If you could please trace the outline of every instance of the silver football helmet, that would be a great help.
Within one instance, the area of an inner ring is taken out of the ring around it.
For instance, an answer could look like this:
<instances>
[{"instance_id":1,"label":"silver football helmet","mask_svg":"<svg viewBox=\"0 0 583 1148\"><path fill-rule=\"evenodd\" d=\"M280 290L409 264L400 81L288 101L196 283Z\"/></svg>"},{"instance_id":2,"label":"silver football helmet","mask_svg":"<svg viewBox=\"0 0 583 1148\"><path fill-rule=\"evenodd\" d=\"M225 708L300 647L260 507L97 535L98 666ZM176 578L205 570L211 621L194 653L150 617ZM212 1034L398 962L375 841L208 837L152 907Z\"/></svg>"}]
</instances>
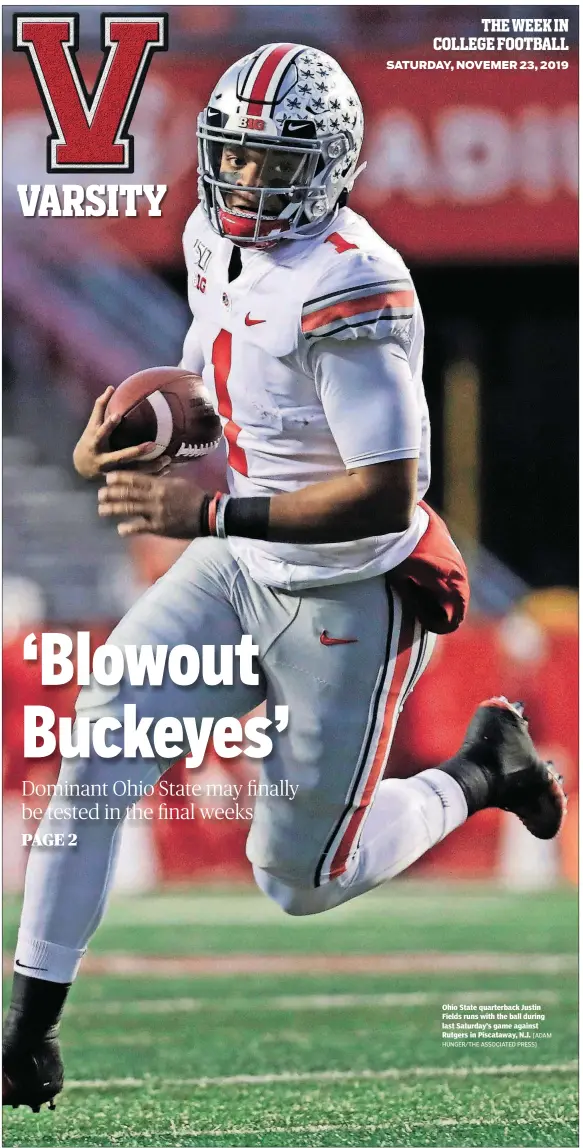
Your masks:
<instances>
[{"instance_id":1,"label":"silver football helmet","mask_svg":"<svg viewBox=\"0 0 583 1148\"><path fill-rule=\"evenodd\" d=\"M281 43L264 46L232 65L219 81L198 120L199 162L199 197L213 230L241 245L266 246L283 239L303 239L319 234L338 211L340 196L350 190L361 168L357 168L364 130L362 106L353 85L337 63L327 54L304 45ZM261 179L241 196L234 195L237 155L248 155L243 149L252 149L252 154L261 161ZM223 159L232 153L231 171Z\"/></svg>"}]
</instances>

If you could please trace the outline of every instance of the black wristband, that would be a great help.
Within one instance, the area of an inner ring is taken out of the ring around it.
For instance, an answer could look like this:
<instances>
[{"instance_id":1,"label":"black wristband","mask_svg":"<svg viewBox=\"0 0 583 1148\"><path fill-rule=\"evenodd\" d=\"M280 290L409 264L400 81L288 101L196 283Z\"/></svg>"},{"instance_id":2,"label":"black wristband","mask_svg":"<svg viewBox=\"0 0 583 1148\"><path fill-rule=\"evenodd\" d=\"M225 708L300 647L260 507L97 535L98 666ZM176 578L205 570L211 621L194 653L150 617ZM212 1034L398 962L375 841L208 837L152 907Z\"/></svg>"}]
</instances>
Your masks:
<instances>
[{"instance_id":1,"label":"black wristband","mask_svg":"<svg viewBox=\"0 0 583 1148\"><path fill-rule=\"evenodd\" d=\"M226 534L259 539L268 540L270 501L270 497L251 497L247 498L231 497L228 502L225 509L224 524Z\"/></svg>"},{"instance_id":2,"label":"black wristband","mask_svg":"<svg viewBox=\"0 0 583 1148\"><path fill-rule=\"evenodd\" d=\"M211 500L210 496L205 494L200 509L199 532L199 537L206 537L210 535L208 510Z\"/></svg>"}]
</instances>

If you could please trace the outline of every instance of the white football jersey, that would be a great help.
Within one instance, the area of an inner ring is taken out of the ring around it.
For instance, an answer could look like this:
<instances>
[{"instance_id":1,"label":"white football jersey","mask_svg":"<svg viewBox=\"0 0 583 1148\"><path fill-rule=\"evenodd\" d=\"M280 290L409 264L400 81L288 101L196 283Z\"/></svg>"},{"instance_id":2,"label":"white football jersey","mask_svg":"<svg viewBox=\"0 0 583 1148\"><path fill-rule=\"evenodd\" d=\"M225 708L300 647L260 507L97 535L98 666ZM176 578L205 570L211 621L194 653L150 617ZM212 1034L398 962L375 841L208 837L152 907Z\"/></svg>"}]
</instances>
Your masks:
<instances>
[{"instance_id":1,"label":"white football jersey","mask_svg":"<svg viewBox=\"0 0 583 1148\"><path fill-rule=\"evenodd\" d=\"M345 206L323 234L312 240L279 243L269 250L243 249L241 272L231 283L227 278L233 243L213 232L199 206L187 222L184 238L189 300L194 320L185 340L182 365L202 375L221 417L228 450L228 485L232 495L249 497L287 492L343 474L349 468L398 458L419 457L418 498L423 498L429 483L429 420L422 380L424 322L410 276L401 256L378 236L366 221ZM409 556L427 527L427 514L418 507L408 531L331 544L282 544L230 536L230 548L258 582L292 590L366 578L386 572ZM373 342L394 346L405 363L409 418L391 417L390 382L364 371L364 357ZM330 348L345 355L350 373L341 390L330 377Z\"/></svg>"}]
</instances>

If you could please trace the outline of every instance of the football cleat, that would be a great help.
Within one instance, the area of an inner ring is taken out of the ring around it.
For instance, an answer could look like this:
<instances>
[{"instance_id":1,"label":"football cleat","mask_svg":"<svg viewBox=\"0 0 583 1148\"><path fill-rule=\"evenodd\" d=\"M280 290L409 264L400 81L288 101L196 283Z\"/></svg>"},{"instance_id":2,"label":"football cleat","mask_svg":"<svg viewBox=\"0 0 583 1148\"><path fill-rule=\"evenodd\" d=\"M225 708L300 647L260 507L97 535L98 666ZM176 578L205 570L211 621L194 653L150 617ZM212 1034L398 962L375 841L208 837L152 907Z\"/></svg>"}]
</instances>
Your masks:
<instances>
[{"instance_id":1,"label":"football cleat","mask_svg":"<svg viewBox=\"0 0 583 1148\"><path fill-rule=\"evenodd\" d=\"M64 1080L64 1074L57 1036L48 1034L36 1047L29 1049L11 1041L5 1045L3 1055L3 1096L2 1103L17 1108L22 1105L29 1106L33 1112L39 1112L42 1104L48 1103L49 1109L55 1110L54 1097L62 1091Z\"/></svg>"},{"instance_id":2,"label":"football cleat","mask_svg":"<svg viewBox=\"0 0 583 1148\"><path fill-rule=\"evenodd\" d=\"M529 733L522 703L511 703L504 697L493 697L480 704L470 723L460 752L444 767L460 784L468 800L469 813L488 807L495 807L514 813L534 836L540 839L552 839L560 830L566 813L567 801L561 778L550 762L544 762L538 755Z\"/></svg>"}]
</instances>

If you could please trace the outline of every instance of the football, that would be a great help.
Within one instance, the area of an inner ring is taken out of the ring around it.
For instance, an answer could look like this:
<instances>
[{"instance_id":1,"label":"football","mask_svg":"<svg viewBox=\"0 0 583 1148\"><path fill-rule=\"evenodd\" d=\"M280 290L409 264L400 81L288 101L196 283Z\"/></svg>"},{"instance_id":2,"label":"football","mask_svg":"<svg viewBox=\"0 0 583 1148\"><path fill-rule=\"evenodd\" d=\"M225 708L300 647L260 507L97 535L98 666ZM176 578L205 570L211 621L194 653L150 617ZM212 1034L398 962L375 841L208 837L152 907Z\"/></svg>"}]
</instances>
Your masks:
<instances>
[{"instance_id":1,"label":"football","mask_svg":"<svg viewBox=\"0 0 583 1148\"><path fill-rule=\"evenodd\" d=\"M161 366L143 370L128 377L117 387L107 406L106 415L122 414L121 420L111 433L109 440L111 450L118 450L150 441L156 444L140 461L148 462L164 454L177 463L200 458L212 452L219 444L222 434L221 422L212 405L209 394L199 376L179 367Z\"/></svg>"}]
</instances>

